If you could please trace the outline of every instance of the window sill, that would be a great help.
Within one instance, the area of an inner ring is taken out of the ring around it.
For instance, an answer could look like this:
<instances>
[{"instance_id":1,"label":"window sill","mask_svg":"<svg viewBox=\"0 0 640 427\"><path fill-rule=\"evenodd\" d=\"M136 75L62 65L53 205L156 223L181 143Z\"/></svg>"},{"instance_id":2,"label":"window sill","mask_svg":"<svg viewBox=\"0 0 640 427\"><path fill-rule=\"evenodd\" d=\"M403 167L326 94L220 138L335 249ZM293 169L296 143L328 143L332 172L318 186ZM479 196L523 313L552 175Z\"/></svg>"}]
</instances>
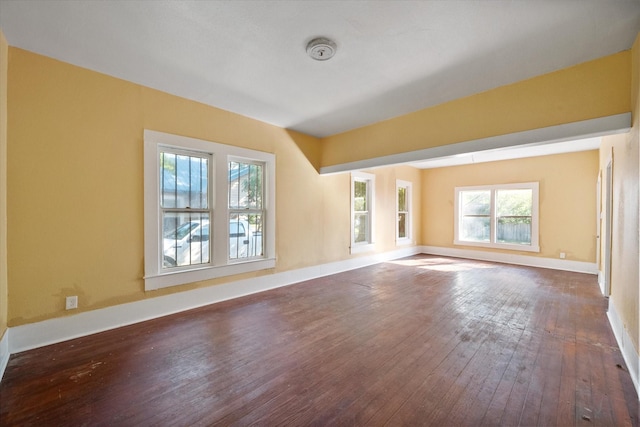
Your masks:
<instances>
[{"instance_id":1,"label":"window sill","mask_svg":"<svg viewBox=\"0 0 640 427\"><path fill-rule=\"evenodd\" d=\"M515 251L536 252L540 252L540 248L539 245L528 245L506 244L483 242L463 241L455 240L453 245L468 246L483 247L487 248L509 250Z\"/></svg>"},{"instance_id":2,"label":"window sill","mask_svg":"<svg viewBox=\"0 0 640 427\"><path fill-rule=\"evenodd\" d=\"M220 266L207 267L183 271L168 272L161 274L146 276L144 277L145 285L145 291L155 290L167 287L190 283L250 272L274 268L276 263L276 259L261 259L261 260L241 262Z\"/></svg>"}]
</instances>

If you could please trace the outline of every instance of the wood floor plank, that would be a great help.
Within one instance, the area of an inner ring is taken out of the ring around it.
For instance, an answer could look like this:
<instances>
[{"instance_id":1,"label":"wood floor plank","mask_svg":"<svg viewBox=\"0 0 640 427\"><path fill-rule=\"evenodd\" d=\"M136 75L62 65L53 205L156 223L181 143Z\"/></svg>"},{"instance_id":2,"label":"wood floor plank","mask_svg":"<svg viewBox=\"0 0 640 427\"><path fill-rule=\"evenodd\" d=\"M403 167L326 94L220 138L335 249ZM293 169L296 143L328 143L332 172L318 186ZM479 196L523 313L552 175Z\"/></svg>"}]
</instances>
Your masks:
<instances>
[{"instance_id":1,"label":"wood floor plank","mask_svg":"<svg viewBox=\"0 0 640 427\"><path fill-rule=\"evenodd\" d=\"M638 402L629 402L625 397L628 393L628 374L626 366L619 351L603 352L603 372L605 376L606 387L604 392L607 394L612 410L612 417L615 426L624 426L637 425L638 421Z\"/></svg>"},{"instance_id":2,"label":"wood floor plank","mask_svg":"<svg viewBox=\"0 0 640 427\"><path fill-rule=\"evenodd\" d=\"M440 405L447 405L445 399L450 391L454 393L453 388L459 387L458 381L463 384L467 381L460 380L462 373L469 363L476 355L482 341L488 333L487 329L476 330L476 341L467 335L461 335L461 341L435 368L425 380L416 386L414 391L387 422L392 425L417 425L428 422L428 417L433 409Z\"/></svg>"},{"instance_id":3,"label":"wood floor plank","mask_svg":"<svg viewBox=\"0 0 640 427\"><path fill-rule=\"evenodd\" d=\"M511 343L518 339L517 336L522 334L521 330L503 327L491 331L474 358L465 368L464 373L456 380L454 387L450 387L447 393L424 420L428 425L444 425L448 423L461 426L464 414L469 410L468 404L475 399L487 377L494 375L502 369L506 368L505 364L499 362L500 359L512 355L514 349ZM477 419L473 421L477 424Z\"/></svg>"},{"instance_id":4,"label":"wood floor plank","mask_svg":"<svg viewBox=\"0 0 640 427\"><path fill-rule=\"evenodd\" d=\"M504 366L497 373L501 376L488 377L484 388L486 392L482 393L475 399L478 401L473 410L467 414L465 425L521 425L524 403L527 398L533 374L533 367L537 358L541 339L540 334L525 330L522 334L513 353L510 358L504 360Z\"/></svg>"},{"instance_id":5,"label":"wood floor plank","mask_svg":"<svg viewBox=\"0 0 640 427\"><path fill-rule=\"evenodd\" d=\"M465 316L459 313L453 316L449 316L450 313L442 313L420 329L419 333L404 345L396 348L393 357L389 359L387 364L380 366L380 373L371 384L344 409L345 414L337 414L328 421L329 425L339 421L361 424L368 422L375 413L380 412L383 405L389 407L388 411L392 411L401 404L402 398L396 399L395 405L392 401L403 389L408 390L407 383L416 376L418 371L427 370L429 365L438 359L437 349L446 349L451 344L455 344L459 331L460 323ZM438 339L433 339L434 335Z\"/></svg>"},{"instance_id":6,"label":"wood floor plank","mask_svg":"<svg viewBox=\"0 0 640 427\"><path fill-rule=\"evenodd\" d=\"M323 425L341 426L414 425L453 426L504 425L607 425L638 426L638 398L606 317L607 304L592 275L443 257L420 255L349 271L10 356L0 387L0 426L46 425L135 426Z\"/></svg>"},{"instance_id":7,"label":"wood floor plank","mask_svg":"<svg viewBox=\"0 0 640 427\"><path fill-rule=\"evenodd\" d=\"M479 362L485 366L473 371L473 378L465 388L464 393L450 410L438 410L440 417L434 417L434 423L447 423L460 426L479 426L493 394L498 381L502 376L514 354L516 345L513 341L505 342L498 340L496 345L487 345L487 358ZM516 334L522 331L511 331Z\"/></svg>"},{"instance_id":8,"label":"wood floor plank","mask_svg":"<svg viewBox=\"0 0 640 427\"><path fill-rule=\"evenodd\" d=\"M536 424L541 425L555 425L557 415L558 415L562 369L563 342L560 340L551 338L544 341L541 356L538 360L542 374L541 382L537 385L540 387L535 394L528 395L533 397L531 407L525 406L525 412L529 410L533 414L535 413ZM523 413L522 423L526 425L529 418ZM552 376L543 374L547 370L558 373Z\"/></svg>"},{"instance_id":9,"label":"wood floor plank","mask_svg":"<svg viewBox=\"0 0 640 427\"><path fill-rule=\"evenodd\" d=\"M515 301L514 295L503 292L495 301L494 305L490 307L485 307L482 317L474 328L475 334L461 337L462 342L457 352L446 360L452 359L456 362L446 370L438 369L438 376L435 383L432 387L439 392L433 393L425 392L426 386L420 387L411 399L418 402L416 410L399 411L402 417L402 424L414 424L427 423L436 425L441 422L443 413L449 413L453 405L459 398L473 376L473 372L477 373L483 362L483 356L482 345L488 342L492 342L494 347L501 328L506 327L513 314L507 307ZM434 410L438 410L439 414L433 414Z\"/></svg>"},{"instance_id":10,"label":"wood floor plank","mask_svg":"<svg viewBox=\"0 0 640 427\"><path fill-rule=\"evenodd\" d=\"M396 326L390 325L385 325L388 326L382 329L385 334L389 334L396 335L398 334L397 330L400 330L400 325ZM313 405L309 405L304 412L308 412L311 411L316 412ZM362 357L350 360L356 360L358 364L359 363L365 363ZM369 369L378 369L378 362L376 361ZM297 418L299 422L303 422L299 419L304 415L302 414L298 414ZM412 371L408 374L411 376L415 376L415 372ZM451 331L451 332L456 334L460 331ZM449 323L454 327L456 323ZM395 381L395 384L399 384L401 382ZM434 336L432 331L430 336ZM395 313L398 313L398 311L394 310ZM398 348L394 346L390 348ZM318 389L322 390L322 386ZM409 304L409 301L405 302ZM347 358L347 361L351 359ZM329 394L334 394L333 392ZM457 296L460 298L460 295ZM464 318L463 316L460 318ZM429 329L430 327L426 328ZM344 385L341 386L344 387Z\"/></svg>"},{"instance_id":11,"label":"wood floor plank","mask_svg":"<svg viewBox=\"0 0 640 427\"><path fill-rule=\"evenodd\" d=\"M576 390L577 386L576 361L576 346L575 342L564 342L562 346L560 385L554 425L568 425L573 424L577 421L576 414Z\"/></svg>"},{"instance_id":12,"label":"wood floor plank","mask_svg":"<svg viewBox=\"0 0 640 427\"><path fill-rule=\"evenodd\" d=\"M429 390L439 392L434 383L437 379L438 369L456 349L472 327L475 320L471 319L464 323L453 323L458 326L443 337L438 338L438 344L424 354L425 358L421 359L420 364L411 370L404 371L401 376L388 380L392 387L388 396L380 400L379 404L367 409L367 413L373 412L371 418L365 417L364 422L368 425L380 425L388 422L421 384ZM425 385L425 379L429 380Z\"/></svg>"},{"instance_id":13,"label":"wood floor plank","mask_svg":"<svg viewBox=\"0 0 640 427\"><path fill-rule=\"evenodd\" d=\"M600 352L592 351L588 353L590 370L589 374L591 389L590 389L592 401L590 409L592 409L593 413L597 418L602 420L601 425L614 425L613 413L613 409L608 395L605 368L603 360L606 352L612 351L616 352L616 348L603 348Z\"/></svg>"}]
</instances>

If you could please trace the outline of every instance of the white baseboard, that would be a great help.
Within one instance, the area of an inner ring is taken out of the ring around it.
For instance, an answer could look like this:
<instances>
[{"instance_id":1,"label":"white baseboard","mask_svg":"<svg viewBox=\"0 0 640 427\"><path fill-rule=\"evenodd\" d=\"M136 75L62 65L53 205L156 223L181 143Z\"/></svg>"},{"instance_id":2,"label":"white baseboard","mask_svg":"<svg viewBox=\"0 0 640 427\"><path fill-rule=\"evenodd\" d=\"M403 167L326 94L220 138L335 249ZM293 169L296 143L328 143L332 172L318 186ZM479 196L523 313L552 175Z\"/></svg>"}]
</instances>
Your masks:
<instances>
[{"instance_id":1,"label":"white baseboard","mask_svg":"<svg viewBox=\"0 0 640 427\"><path fill-rule=\"evenodd\" d=\"M609 294L605 288L606 286L604 272L600 270L598 270L597 276L598 283L600 290L603 295L604 296L608 298Z\"/></svg>"},{"instance_id":2,"label":"white baseboard","mask_svg":"<svg viewBox=\"0 0 640 427\"><path fill-rule=\"evenodd\" d=\"M638 396L640 396L640 356L636 351L632 341L616 309L612 299L609 299L609 307L607 313L608 318L614 333L615 337L624 359L628 369Z\"/></svg>"},{"instance_id":3,"label":"white baseboard","mask_svg":"<svg viewBox=\"0 0 640 427\"><path fill-rule=\"evenodd\" d=\"M215 303L336 273L421 253L421 247L413 246L389 252L364 256L336 262L232 282L143 300L23 325L10 328L10 340L8 340L8 352L11 354L48 345L160 317Z\"/></svg>"},{"instance_id":4,"label":"white baseboard","mask_svg":"<svg viewBox=\"0 0 640 427\"><path fill-rule=\"evenodd\" d=\"M598 284L602 294L604 295L605 293L604 284L605 286L604 280L604 276L602 271L598 270L597 276L598 274L597 281L598 279Z\"/></svg>"},{"instance_id":5,"label":"white baseboard","mask_svg":"<svg viewBox=\"0 0 640 427\"><path fill-rule=\"evenodd\" d=\"M9 344L9 335L10 331L8 328L0 339L0 381L2 378L8 363L10 355Z\"/></svg>"},{"instance_id":6,"label":"white baseboard","mask_svg":"<svg viewBox=\"0 0 640 427\"><path fill-rule=\"evenodd\" d=\"M463 258L528 266L592 274L596 275L598 271L595 263L558 259L503 253L443 247L429 246L422 246L422 253L434 255Z\"/></svg>"}]
</instances>

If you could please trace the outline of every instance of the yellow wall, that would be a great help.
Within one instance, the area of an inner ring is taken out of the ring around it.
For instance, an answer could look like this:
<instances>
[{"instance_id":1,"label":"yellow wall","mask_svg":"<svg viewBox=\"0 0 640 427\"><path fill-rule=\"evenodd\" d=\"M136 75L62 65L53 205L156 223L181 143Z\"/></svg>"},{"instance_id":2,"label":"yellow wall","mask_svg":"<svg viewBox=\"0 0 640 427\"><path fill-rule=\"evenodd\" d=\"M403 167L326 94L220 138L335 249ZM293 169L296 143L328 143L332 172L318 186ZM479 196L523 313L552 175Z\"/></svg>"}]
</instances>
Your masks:
<instances>
[{"instance_id":1,"label":"yellow wall","mask_svg":"<svg viewBox=\"0 0 640 427\"><path fill-rule=\"evenodd\" d=\"M610 157L613 157L612 227L611 268L611 289L610 304L614 305L617 312L620 316L625 329L634 344L636 353L640 353L639 295L640 277L639 269L640 259L640 215L639 211L640 185L640 116L640 35L632 48L632 84L631 99L633 118L633 126L630 133L605 138L601 148L600 167L604 171Z\"/></svg>"},{"instance_id":2,"label":"yellow wall","mask_svg":"<svg viewBox=\"0 0 640 427\"><path fill-rule=\"evenodd\" d=\"M7 142L7 84L8 44L2 31L0 29L0 338L2 338L7 328L7 324L8 308L7 304L8 296L7 273L7 202L6 198L7 182L6 178L7 162L7 156L6 152Z\"/></svg>"},{"instance_id":3,"label":"yellow wall","mask_svg":"<svg viewBox=\"0 0 640 427\"><path fill-rule=\"evenodd\" d=\"M392 119L323 139L323 167L466 141L618 114L630 112L630 51L626 51L613 55L464 98L459 99Z\"/></svg>"},{"instance_id":4,"label":"yellow wall","mask_svg":"<svg viewBox=\"0 0 640 427\"><path fill-rule=\"evenodd\" d=\"M560 252L566 252L566 259L593 263L596 259L596 186L598 171L598 150L582 152L476 164L424 170L422 184L422 201L424 220L422 232L423 245L432 246L513 253L559 259ZM491 185L539 181L539 239L541 251L537 253L508 251L453 245L454 235L454 188L459 186Z\"/></svg>"},{"instance_id":5,"label":"yellow wall","mask_svg":"<svg viewBox=\"0 0 640 427\"><path fill-rule=\"evenodd\" d=\"M80 309L74 313L225 282L231 278L215 280L146 293L143 289L143 128L276 153L277 167L277 263L275 271L283 271L349 258L350 179L348 174L321 176L317 173L321 148L317 139L285 130L241 116L67 64L10 46L9 51L8 189L9 265L9 294L8 325L15 326L65 315L64 296L78 294ZM419 173L405 167L376 169L379 186L377 195L378 221L393 219L395 190L395 178L415 181L415 206L419 207ZM395 247L393 236L380 231L376 251L390 250ZM272 273L267 271L241 277ZM379 231L388 228L377 224Z\"/></svg>"}]
</instances>

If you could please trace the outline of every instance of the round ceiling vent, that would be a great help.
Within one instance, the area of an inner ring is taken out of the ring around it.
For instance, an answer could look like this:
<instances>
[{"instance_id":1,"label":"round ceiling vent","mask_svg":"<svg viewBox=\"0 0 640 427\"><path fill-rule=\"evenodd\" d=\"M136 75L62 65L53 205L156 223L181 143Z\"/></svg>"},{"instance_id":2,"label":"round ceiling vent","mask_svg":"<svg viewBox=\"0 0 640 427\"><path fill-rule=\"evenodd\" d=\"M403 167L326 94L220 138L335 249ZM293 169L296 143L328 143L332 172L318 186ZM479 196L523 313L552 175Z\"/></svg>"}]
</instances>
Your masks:
<instances>
[{"instance_id":1,"label":"round ceiling vent","mask_svg":"<svg viewBox=\"0 0 640 427\"><path fill-rule=\"evenodd\" d=\"M337 46L332 40L325 38L317 38L310 41L307 46L306 50L309 56L314 59L320 61L324 61L329 59L333 57L336 51Z\"/></svg>"}]
</instances>

